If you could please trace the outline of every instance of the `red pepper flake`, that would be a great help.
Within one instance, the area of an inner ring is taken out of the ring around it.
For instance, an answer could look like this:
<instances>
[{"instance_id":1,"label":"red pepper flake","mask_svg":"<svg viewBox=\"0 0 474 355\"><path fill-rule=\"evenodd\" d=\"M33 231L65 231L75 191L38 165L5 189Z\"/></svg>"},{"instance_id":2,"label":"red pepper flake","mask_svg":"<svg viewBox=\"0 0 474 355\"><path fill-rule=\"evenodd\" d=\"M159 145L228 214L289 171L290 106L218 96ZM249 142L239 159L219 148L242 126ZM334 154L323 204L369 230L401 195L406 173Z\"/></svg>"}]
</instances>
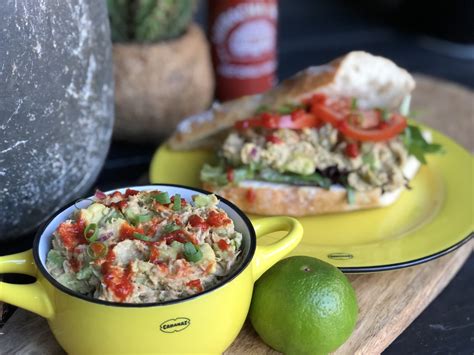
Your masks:
<instances>
[{"instance_id":1,"label":"red pepper flake","mask_svg":"<svg viewBox=\"0 0 474 355\"><path fill-rule=\"evenodd\" d=\"M207 224L213 227L218 227L223 225L228 224L231 222L229 218L227 218L226 214L222 212L218 212L214 210L211 210L206 220Z\"/></svg>"},{"instance_id":2,"label":"red pepper flake","mask_svg":"<svg viewBox=\"0 0 474 355\"><path fill-rule=\"evenodd\" d=\"M217 242L218 246L221 250L225 251L229 249L230 245L230 244L225 241L227 240L221 239Z\"/></svg>"},{"instance_id":3,"label":"red pepper flake","mask_svg":"<svg viewBox=\"0 0 474 355\"><path fill-rule=\"evenodd\" d=\"M186 287L187 286L196 290L199 292L202 292L203 290L202 284L200 279L194 279L196 280L192 280L187 283L186 282Z\"/></svg>"},{"instance_id":4,"label":"red pepper flake","mask_svg":"<svg viewBox=\"0 0 474 355\"><path fill-rule=\"evenodd\" d=\"M266 141L269 142L270 142L274 144L279 144L283 143L283 140L278 137L274 135L269 135L267 136L266 137Z\"/></svg>"},{"instance_id":5,"label":"red pepper flake","mask_svg":"<svg viewBox=\"0 0 474 355\"><path fill-rule=\"evenodd\" d=\"M201 229L202 230L206 230L210 227L209 226L200 216L196 215L191 215L188 220L188 223L193 227L197 227Z\"/></svg>"},{"instance_id":6,"label":"red pepper flake","mask_svg":"<svg viewBox=\"0 0 474 355\"><path fill-rule=\"evenodd\" d=\"M345 152L348 157L352 158L356 158L359 154L359 149L357 144L355 143L348 143L345 149Z\"/></svg>"},{"instance_id":7,"label":"red pepper flake","mask_svg":"<svg viewBox=\"0 0 474 355\"><path fill-rule=\"evenodd\" d=\"M229 181L230 183L234 181L234 169L229 167L227 170L226 175L228 183Z\"/></svg>"},{"instance_id":8,"label":"red pepper flake","mask_svg":"<svg viewBox=\"0 0 474 355\"><path fill-rule=\"evenodd\" d=\"M254 203L256 199L256 194L254 190L250 188L251 189L247 189L246 194L246 200L250 203Z\"/></svg>"}]
</instances>

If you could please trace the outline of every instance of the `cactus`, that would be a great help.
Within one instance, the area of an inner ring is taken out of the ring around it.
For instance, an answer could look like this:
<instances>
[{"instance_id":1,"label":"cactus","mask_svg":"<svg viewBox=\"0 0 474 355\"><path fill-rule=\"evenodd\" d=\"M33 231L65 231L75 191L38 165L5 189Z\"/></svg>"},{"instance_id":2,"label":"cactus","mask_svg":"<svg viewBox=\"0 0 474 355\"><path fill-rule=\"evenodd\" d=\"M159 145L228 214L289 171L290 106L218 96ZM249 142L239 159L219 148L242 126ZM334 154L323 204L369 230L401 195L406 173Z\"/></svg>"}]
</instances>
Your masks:
<instances>
[{"instance_id":1,"label":"cactus","mask_svg":"<svg viewBox=\"0 0 474 355\"><path fill-rule=\"evenodd\" d=\"M134 41L139 42L153 42L171 39L180 35L186 31L192 18L196 2L195 0L107 0L111 28L112 40L116 42Z\"/></svg>"}]
</instances>

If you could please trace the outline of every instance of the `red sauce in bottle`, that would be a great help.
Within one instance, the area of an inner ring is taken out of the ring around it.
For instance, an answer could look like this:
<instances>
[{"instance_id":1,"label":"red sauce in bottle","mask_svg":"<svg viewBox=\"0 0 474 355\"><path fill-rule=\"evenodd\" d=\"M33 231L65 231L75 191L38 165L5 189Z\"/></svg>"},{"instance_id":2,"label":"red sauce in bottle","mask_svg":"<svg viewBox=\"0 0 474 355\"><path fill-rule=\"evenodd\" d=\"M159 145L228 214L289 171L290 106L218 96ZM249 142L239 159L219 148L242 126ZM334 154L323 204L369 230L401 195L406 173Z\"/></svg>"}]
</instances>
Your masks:
<instances>
[{"instance_id":1,"label":"red sauce in bottle","mask_svg":"<svg viewBox=\"0 0 474 355\"><path fill-rule=\"evenodd\" d=\"M275 73L277 64L276 55L277 20L278 8L276 0L209 0L209 36L212 48L212 54L216 77L216 97L221 100L228 100L242 96L264 92L273 86L276 80Z\"/></svg>"}]
</instances>

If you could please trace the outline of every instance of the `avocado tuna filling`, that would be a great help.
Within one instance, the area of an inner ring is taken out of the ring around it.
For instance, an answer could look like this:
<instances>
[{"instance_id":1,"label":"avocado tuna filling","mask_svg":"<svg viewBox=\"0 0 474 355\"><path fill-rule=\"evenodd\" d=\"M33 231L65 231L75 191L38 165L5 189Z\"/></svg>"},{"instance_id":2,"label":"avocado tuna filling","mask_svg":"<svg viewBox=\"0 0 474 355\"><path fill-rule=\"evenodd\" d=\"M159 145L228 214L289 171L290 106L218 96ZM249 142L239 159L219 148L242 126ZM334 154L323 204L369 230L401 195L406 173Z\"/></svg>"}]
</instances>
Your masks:
<instances>
[{"instance_id":1,"label":"avocado tuna filling","mask_svg":"<svg viewBox=\"0 0 474 355\"><path fill-rule=\"evenodd\" d=\"M400 136L385 142L361 142L357 147L357 154L350 155L350 142L328 123L319 128L307 128L296 130L283 128L277 129L252 128L230 132L219 152L220 164L215 166L205 165L201 172L201 181L217 185L224 185L245 180L258 180L296 185L308 185L328 188L333 184L339 184L361 192L380 187L384 191L392 191L406 184L402 169L406 162L408 154Z\"/></svg>"}]
</instances>

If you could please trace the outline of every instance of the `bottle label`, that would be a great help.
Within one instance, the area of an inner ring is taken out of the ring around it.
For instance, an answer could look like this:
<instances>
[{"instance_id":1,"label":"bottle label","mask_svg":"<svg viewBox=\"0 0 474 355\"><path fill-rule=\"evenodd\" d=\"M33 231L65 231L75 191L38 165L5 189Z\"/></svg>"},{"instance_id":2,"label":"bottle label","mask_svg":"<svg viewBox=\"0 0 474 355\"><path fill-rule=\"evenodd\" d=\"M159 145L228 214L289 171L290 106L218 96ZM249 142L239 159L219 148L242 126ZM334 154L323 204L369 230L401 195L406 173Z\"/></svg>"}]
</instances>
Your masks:
<instances>
[{"instance_id":1,"label":"bottle label","mask_svg":"<svg viewBox=\"0 0 474 355\"><path fill-rule=\"evenodd\" d=\"M221 76L243 79L252 79L275 73L276 65L276 31L277 9L276 3L261 3L243 3L225 10L217 17L212 28L211 38L218 58L216 70Z\"/></svg>"}]
</instances>

